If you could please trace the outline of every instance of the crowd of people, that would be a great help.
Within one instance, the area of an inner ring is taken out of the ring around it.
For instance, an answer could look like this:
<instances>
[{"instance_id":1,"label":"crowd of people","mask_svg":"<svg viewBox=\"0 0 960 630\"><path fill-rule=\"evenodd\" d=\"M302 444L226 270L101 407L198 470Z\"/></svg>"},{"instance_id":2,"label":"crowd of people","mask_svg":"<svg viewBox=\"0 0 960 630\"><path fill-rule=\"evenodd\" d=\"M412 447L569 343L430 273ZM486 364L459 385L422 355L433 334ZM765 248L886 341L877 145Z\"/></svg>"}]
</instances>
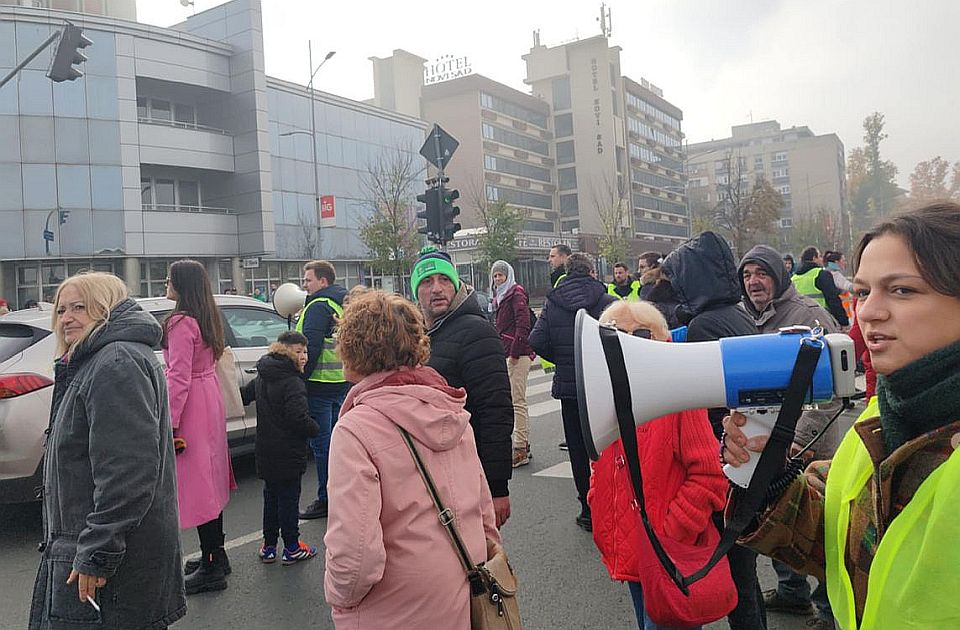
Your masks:
<instances>
[{"instance_id":1,"label":"crowd of people","mask_svg":"<svg viewBox=\"0 0 960 630\"><path fill-rule=\"evenodd\" d=\"M767 628L767 609L811 615L811 628L950 628L960 626L960 605L952 594L960 569L954 499L960 499L960 386L960 206L942 202L883 221L861 238L852 257L856 276L847 279L843 252L806 248L798 261L762 244L736 257L723 237L705 231L670 252L643 252L633 272L619 261L608 285L599 280L593 258L559 244L550 250L551 286L538 313L509 261L494 261L489 274L493 313L484 313L447 253L426 247L411 270L413 300L361 287L345 291L328 261L313 261L304 266L305 301L294 330L281 334L257 364L257 377L240 392L257 410L256 472L263 481L263 537L256 556L264 563L296 564L317 556L318 546L300 540L298 519L326 518L324 591L337 628L470 628L470 582L436 509L441 497L472 563L482 563L505 542L500 530L511 516L511 472L532 460L526 381L536 357L552 372L552 396L559 400L578 509L572 522L591 534L612 580L627 582L639 629L681 628L656 617L640 561L650 545L624 459L624 442L616 441L591 464L582 432L575 360L574 322L579 310L627 334L671 344L713 340L802 326L852 334L873 397L854 427L843 436L830 420L841 408L841 400L802 412L792 447L809 464L802 475L786 466L750 527L726 555L731 585L728 623L733 630ZM161 324L137 305L121 280L107 273L83 273L64 280L54 297L55 385L44 467L44 538L29 627L54 628L64 620L120 628L166 628L186 614L186 595L225 589L232 570L224 548L224 511L235 483L226 439L224 383L216 374L225 350L223 327L203 265L186 259L170 265L166 295L176 306ZM641 425L634 436L645 483L641 500L656 536L692 546L714 543L736 501L720 465L740 466L765 445L743 433L744 416L730 409L689 409ZM763 593L757 575L758 553L774 558L778 587ZM201 554L183 564L178 530L197 529ZM318 487L301 510L301 483L312 451ZM163 348L163 366L152 348Z\"/></svg>"}]
</instances>

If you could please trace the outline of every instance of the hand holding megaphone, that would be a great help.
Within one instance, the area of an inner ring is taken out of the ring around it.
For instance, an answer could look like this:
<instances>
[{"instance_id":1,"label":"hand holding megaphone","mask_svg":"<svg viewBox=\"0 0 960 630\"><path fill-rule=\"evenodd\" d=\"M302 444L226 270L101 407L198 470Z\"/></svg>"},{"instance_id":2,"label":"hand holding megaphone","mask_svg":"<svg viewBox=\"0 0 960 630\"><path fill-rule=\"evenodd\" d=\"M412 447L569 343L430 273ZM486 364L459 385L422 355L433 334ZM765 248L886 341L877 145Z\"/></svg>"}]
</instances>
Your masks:
<instances>
[{"instance_id":1,"label":"hand holding megaphone","mask_svg":"<svg viewBox=\"0 0 960 630\"><path fill-rule=\"evenodd\" d=\"M723 459L724 463L737 468L751 460L753 454L758 454L762 452L769 438L769 432L753 433L751 437L741 428L746 426L748 422L747 416L737 411L731 411L731 414L723 419L724 436L723 449Z\"/></svg>"}]
</instances>

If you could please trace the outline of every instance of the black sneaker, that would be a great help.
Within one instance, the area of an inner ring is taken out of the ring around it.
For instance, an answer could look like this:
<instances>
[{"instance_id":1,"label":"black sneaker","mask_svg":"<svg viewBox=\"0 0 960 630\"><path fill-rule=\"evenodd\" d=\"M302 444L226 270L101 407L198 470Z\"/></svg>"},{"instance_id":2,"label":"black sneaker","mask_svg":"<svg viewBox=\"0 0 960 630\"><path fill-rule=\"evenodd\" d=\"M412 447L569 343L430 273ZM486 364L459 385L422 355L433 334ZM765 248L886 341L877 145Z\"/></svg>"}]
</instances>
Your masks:
<instances>
[{"instance_id":1,"label":"black sneaker","mask_svg":"<svg viewBox=\"0 0 960 630\"><path fill-rule=\"evenodd\" d=\"M772 611L800 615L808 615L813 613L813 607L810 601L798 600L785 597L775 589L764 591L763 595L765 607L768 611Z\"/></svg>"},{"instance_id":2,"label":"black sneaker","mask_svg":"<svg viewBox=\"0 0 960 630\"><path fill-rule=\"evenodd\" d=\"M184 575L187 576L195 572L201 566L201 558L187 560L184 566ZM224 574L229 576L232 572L232 568L224 550L223 555Z\"/></svg>"},{"instance_id":3,"label":"black sneaker","mask_svg":"<svg viewBox=\"0 0 960 630\"><path fill-rule=\"evenodd\" d=\"M562 441L558 446L559 449L564 451L568 451L569 449L566 441Z\"/></svg>"},{"instance_id":4,"label":"black sneaker","mask_svg":"<svg viewBox=\"0 0 960 630\"><path fill-rule=\"evenodd\" d=\"M326 518L328 514L328 502L325 500L320 500L318 499L313 502L304 510L299 515L300 519L308 520Z\"/></svg>"}]
</instances>

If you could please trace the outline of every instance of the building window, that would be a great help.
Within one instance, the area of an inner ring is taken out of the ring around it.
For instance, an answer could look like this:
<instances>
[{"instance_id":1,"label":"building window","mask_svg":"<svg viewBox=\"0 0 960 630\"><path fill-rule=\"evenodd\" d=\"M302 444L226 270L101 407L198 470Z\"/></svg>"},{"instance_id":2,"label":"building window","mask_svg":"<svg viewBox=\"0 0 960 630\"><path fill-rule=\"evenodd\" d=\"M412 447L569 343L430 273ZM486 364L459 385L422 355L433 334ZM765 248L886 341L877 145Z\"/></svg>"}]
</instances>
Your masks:
<instances>
[{"instance_id":1,"label":"building window","mask_svg":"<svg viewBox=\"0 0 960 630\"><path fill-rule=\"evenodd\" d=\"M553 108L556 110L565 110L572 108L572 100L569 76L552 79Z\"/></svg>"},{"instance_id":2,"label":"building window","mask_svg":"<svg viewBox=\"0 0 960 630\"><path fill-rule=\"evenodd\" d=\"M792 228L792 218L790 217L784 217L780 219L780 227L783 228Z\"/></svg>"},{"instance_id":3,"label":"building window","mask_svg":"<svg viewBox=\"0 0 960 630\"><path fill-rule=\"evenodd\" d=\"M529 164L490 155L484 155L484 169L532 179L543 182L551 183L551 174L549 169L536 166Z\"/></svg>"},{"instance_id":4,"label":"building window","mask_svg":"<svg viewBox=\"0 0 960 630\"><path fill-rule=\"evenodd\" d=\"M544 129L547 129L547 115L521 106L483 92L480 92L480 99L481 107L495 111L503 114L532 124Z\"/></svg>"},{"instance_id":5,"label":"building window","mask_svg":"<svg viewBox=\"0 0 960 630\"><path fill-rule=\"evenodd\" d=\"M568 113L566 114L562 114L554 116L554 130L557 137L573 136L573 119L572 114Z\"/></svg>"},{"instance_id":6,"label":"building window","mask_svg":"<svg viewBox=\"0 0 960 630\"><path fill-rule=\"evenodd\" d=\"M754 157L754 170L758 171L762 171L764 168L763 155L758 155Z\"/></svg>"},{"instance_id":7,"label":"building window","mask_svg":"<svg viewBox=\"0 0 960 630\"><path fill-rule=\"evenodd\" d=\"M785 168L777 168L772 170L772 177L775 179L781 178L785 178L789 177L789 169Z\"/></svg>"},{"instance_id":8,"label":"building window","mask_svg":"<svg viewBox=\"0 0 960 630\"><path fill-rule=\"evenodd\" d=\"M578 203L578 197L576 193L571 194L562 194L559 196L560 216L563 217L570 217L577 216L579 212Z\"/></svg>"},{"instance_id":9,"label":"building window","mask_svg":"<svg viewBox=\"0 0 960 630\"><path fill-rule=\"evenodd\" d=\"M561 222L561 232L573 232L579 230L580 223L578 219L576 220L565 221Z\"/></svg>"},{"instance_id":10,"label":"building window","mask_svg":"<svg viewBox=\"0 0 960 630\"><path fill-rule=\"evenodd\" d=\"M491 201L502 201L517 206L531 207L552 210L552 196L497 186L487 185L486 188L487 199Z\"/></svg>"},{"instance_id":11,"label":"building window","mask_svg":"<svg viewBox=\"0 0 960 630\"><path fill-rule=\"evenodd\" d=\"M557 164L567 164L575 161L575 149L573 140L556 142L556 160Z\"/></svg>"},{"instance_id":12,"label":"building window","mask_svg":"<svg viewBox=\"0 0 960 630\"><path fill-rule=\"evenodd\" d=\"M559 190L569 190L578 188L577 187L576 167L572 167L568 168L558 169L558 178Z\"/></svg>"},{"instance_id":13,"label":"building window","mask_svg":"<svg viewBox=\"0 0 960 630\"><path fill-rule=\"evenodd\" d=\"M549 146L547 143L531 137L495 126L487 123L482 123L482 135L485 139L490 140L513 147L537 153L544 156L549 156Z\"/></svg>"},{"instance_id":14,"label":"building window","mask_svg":"<svg viewBox=\"0 0 960 630\"><path fill-rule=\"evenodd\" d=\"M533 220L527 220L524 224L524 229L529 231L538 232L553 233L555 228L553 221Z\"/></svg>"},{"instance_id":15,"label":"building window","mask_svg":"<svg viewBox=\"0 0 960 630\"><path fill-rule=\"evenodd\" d=\"M158 207L175 207L176 202L175 193L175 180L171 179L154 179L154 186L155 205Z\"/></svg>"},{"instance_id":16,"label":"building window","mask_svg":"<svg viewBox=\"0 0 960 630\"><path fill-rule=\"evenodd\" d=\"M142 210L164 211L202 211L200 188L199 182L195 180L180 180L165 178L141 177L141 204Z\"/></svg>"},{"instance_id":17,"label":"building window","mask_svg":"<svg viewBox=\"0 0 960 630\"><path fill-rule=\"evenodd\" d=\"M150 99L150 119L161 121L171 121L171 104L169 101L154 99Z\"/></svg>"},{"instance_id":18,"label":"building window","mask_svg":"<svg viewBox=\"0 0 960 630\"><path fill-rule=\"evenodd\" d=\"M184 126L193 128L196 127L197 122L196 117L196 109L193 105L176 104L175 109L175 120L178 126Z\"/></svg>"},{"instance_id":19,"label":"building window","mask_svg":"<svg viewBox=\"0 0 960 630\"><path fill-rule=\"evenodd\" d=\"M199 209L200 205L199 190L199 183L196 181L178 180L178 206L182 208L195 208Z\"/></svg>"},{"instance_id":20,"label":"building window","mask_svg":"<svg viewBox=\"0 0 960 630\"><path fill-rule=\"evenodd\" d=\"M781 193L783 195L788 195L791 193L791 189L790 185L785 185L777 187L777 191Z\"/></svg>"},{"instance_id":21,"label":"building window","mask_svg":"<svg viewBox=\"0 0 960 630\"><path fill-rule=\"evenodd\" d=\"M788 157L786 152L778 152L774 154L772 162L776 163L780 163L788 161Z\"/></svg>"}]
</instances>

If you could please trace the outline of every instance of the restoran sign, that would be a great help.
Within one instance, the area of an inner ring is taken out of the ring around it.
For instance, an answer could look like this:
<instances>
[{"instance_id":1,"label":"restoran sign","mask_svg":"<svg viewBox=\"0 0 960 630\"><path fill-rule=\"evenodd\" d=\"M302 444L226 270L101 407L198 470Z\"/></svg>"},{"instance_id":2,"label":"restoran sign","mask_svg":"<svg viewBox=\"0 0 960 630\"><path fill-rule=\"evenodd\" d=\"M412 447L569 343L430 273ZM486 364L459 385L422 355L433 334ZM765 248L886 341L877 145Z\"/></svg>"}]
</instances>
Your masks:
<instances>
[{"instance_id":1,"label":"restoran sign","mask_svg":"<svg viewBox=\"0 0 960 630\"><path fill-rule=\"evenodd\" d=\"M472 68L466 56L455 57L452 55L444 55L435 60L424 64L424 85L429 85L463 77L472 74Z\"/></svg>"}]
</instances>

